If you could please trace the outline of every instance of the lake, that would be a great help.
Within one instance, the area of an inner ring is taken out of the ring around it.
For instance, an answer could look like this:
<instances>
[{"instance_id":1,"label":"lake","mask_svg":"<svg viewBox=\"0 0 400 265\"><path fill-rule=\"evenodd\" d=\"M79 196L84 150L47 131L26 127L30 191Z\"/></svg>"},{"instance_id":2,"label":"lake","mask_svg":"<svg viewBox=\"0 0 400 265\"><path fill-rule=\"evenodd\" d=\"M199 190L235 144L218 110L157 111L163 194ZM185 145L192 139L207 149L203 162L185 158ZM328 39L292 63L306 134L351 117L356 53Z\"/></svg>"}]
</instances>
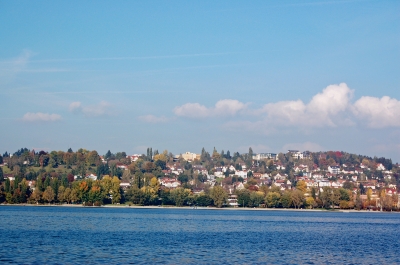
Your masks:
<instances>
[{"instance_id":1,"label":"lake","mask_svg":"<svg viewBox=\"0 0 400 265\"><path fill-rule=\"evenodd\" d=\"M174 264L350 264L400 264L400 213L361 213L274 211L185 209L162 209L118 208L0 206L1 233L0 264Z\"/></svg>"}]
</instances>

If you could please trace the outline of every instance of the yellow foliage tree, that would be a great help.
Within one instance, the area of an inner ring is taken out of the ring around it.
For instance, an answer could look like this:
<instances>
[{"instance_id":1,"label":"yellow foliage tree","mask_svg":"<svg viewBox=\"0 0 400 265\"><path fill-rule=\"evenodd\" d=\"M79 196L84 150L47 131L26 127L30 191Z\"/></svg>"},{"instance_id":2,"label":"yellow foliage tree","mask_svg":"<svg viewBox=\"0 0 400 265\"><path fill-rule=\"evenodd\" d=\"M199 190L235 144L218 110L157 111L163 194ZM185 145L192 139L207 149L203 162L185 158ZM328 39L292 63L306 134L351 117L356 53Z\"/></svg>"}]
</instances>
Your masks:
<instances>
[{"instance_id":1,"label":"yellow foliage tree","mask_svg":"<svg viewBox=\"0 0 400 265\"><path fill-rule=\"evenodd\" d=\"M304 191L305 193L307 189L307 185L305 181L301 180L297 182L296 187L296 188L304 193Z\"/></svg>"},{"instance_id":2,"label":"yellow foliage tree","mask_svg":"<svg viewBox=\"0 0 400 265\"><path fill-rule=\"evenodd\" d=\"M120 186L120 181L117 176L114 176L112 179L112 202L113 204L118 203L119 203L121 199Z\"/></svg>"},{"instance_id":3,"label":"yellow foliage tree","mask_svg":"<svg viewBox=\"0 0 400 265\"><path fill-rule=\"evenodd\" d=\"M167 158L167 157L163 152L162 154L158 154L153 157L154 162L155 161L160 160L166 162Z\"/></svg>"},{"instance_id":4,"label":"yellow foliage tree","mask_svg":"<svg viewBox=\"0 0 400 265\"><path fill-rule=\"evenodd\" d=\"M315 201L313 197L307 197L306 200L306 204L311 208L313 208L315 203Z\"/></svg>"}]
</instances>

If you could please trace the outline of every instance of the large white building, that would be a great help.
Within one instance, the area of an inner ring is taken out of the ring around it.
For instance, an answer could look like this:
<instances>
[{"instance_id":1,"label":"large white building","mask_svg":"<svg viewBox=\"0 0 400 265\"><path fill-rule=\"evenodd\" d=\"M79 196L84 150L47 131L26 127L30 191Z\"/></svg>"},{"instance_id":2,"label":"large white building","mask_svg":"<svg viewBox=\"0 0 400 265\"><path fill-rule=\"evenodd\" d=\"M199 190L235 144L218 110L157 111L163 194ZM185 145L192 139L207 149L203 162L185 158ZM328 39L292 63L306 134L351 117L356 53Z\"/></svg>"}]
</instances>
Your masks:
<instances>
[{"instance_id":1,"label":"large white building","mask_svg":"<svg viewBox=\"0 0 400 265\"><path fill-rule=\"evenodd\" d=\"M264 159L270 159L277 160L278 158L277 154L271 153L258 153L260 154L253 155L253 159L258 161Z\"/></svg>"}]
</instances>

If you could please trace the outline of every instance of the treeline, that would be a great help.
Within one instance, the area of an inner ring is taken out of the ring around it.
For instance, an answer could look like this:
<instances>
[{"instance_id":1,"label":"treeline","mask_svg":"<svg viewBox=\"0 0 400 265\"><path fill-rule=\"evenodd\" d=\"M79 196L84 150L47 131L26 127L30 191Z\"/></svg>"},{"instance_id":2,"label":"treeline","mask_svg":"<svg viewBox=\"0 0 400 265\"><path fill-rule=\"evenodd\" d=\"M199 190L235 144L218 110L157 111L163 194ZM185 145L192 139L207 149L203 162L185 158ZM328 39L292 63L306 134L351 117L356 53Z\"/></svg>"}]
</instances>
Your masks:
<instances>
[{"instance_id":1,"label":"treeline","mask_svg":"<svg viewBox=\"0 0 400 265\"><path fill-rule=\"evenodd\" d=\"M10 204L33 203L33 204L46 203L69 203L91 205L100 205L114 203L120 203L122 198L123 192L120 187L120 180L115 175L112 179L110 176L105 176L100 180L93 180L89 179L73 181L71 182L66 178L59 179L47 177L45 179L37 178L36 185L31 187L28 180L17 177L12 182L7 178L0 190L0 203L6 202Z\"/></svg>"}]
</instances>

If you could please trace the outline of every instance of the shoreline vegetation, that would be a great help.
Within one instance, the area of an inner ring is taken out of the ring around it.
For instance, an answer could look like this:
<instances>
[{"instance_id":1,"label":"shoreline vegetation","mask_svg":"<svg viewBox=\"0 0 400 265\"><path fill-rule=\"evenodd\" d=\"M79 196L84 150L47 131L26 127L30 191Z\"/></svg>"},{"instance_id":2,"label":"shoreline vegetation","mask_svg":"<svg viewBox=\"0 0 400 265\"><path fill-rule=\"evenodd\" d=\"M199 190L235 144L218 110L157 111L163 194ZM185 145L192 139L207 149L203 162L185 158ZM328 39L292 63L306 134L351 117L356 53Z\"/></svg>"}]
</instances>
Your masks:
<instances>
[{"instance_id":1,"label":"shoreline vegetation","mask_svg":"<svg viewBox=\"0 0 400 265\"><path fill-rule=\"evenodd\" d=\"M342 211L347 212L354 210L381 211L399 211L400 207L398 191L400 184L400 165L392 163L391 159L362 156L339 151L315 152L291 150L284 154L262 153L255 155L250 147L248 153L240 154L214 150L211 154L203 148L200 155L188 152L178 155L174 155L166 150L161 153L148 147L146 155L127 155L124 151L114 154L109 151L103 156L94 151L80 149L75 152L70 148L66 151L39 152L22 148L13 154L4 153L0 158L0 204L20 205L108 207L167 208L210 209L219 208L237 210L257 210Z\"/></svg>"},{"instance_id":2,"label":"shoreline vegetation","mask_svg":"<svg viewBox=\"0 0 400 265\"><path fill-rule=\"evenodd\" d=\"M118 205L112 204L97 206L87 206L80 204L0 204L0 207L7 207L11 206L24 207L62 207L85 208L105 208L128 209L159 209L182 210L217 210L240 211L277 211L300 212L325 212L327 213L332 212L355 213L395 213L399 214L400 212L396 211L379 211L359 210L351 209L347 210L339 209L326 209L322 208L312 209L307 209L299 208L301 209L289 208L266 208L234 207L223 207L219 208L215 207L203 207L183 206L181 207L169 205L161 206L152 206L120 204Z\"/></svg>"}]
</instances>

